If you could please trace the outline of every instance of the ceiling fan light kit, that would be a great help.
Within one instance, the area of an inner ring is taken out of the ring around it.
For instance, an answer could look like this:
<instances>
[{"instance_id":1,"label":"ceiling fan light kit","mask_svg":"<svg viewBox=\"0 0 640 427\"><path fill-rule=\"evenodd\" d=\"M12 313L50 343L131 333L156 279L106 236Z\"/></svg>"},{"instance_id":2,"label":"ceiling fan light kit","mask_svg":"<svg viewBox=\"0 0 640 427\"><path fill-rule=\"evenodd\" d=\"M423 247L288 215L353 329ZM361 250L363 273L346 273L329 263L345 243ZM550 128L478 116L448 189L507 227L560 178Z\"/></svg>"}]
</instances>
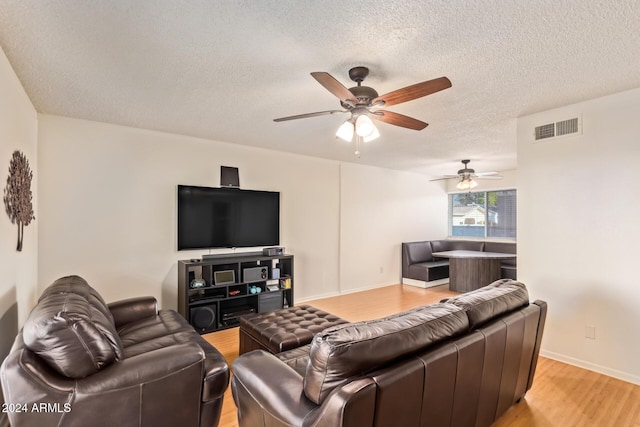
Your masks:
<instances>
[{"instance_id":1,"label":"ceiling fan light kit","mask_svg":"<svg viewBox=\"0 0 640 427\"><path fill-rule=\"evenodd\" d=\"M380 134L378 130L374 125L372 131L368 136L364 136L363 138L364 142L369 142L374 140L380 137Z\"/></svg>"},{"instance_id":2,"label":"ceiling fan light kit","mask_svg":"<svg viewBox=\"0 0 640 427\"><path fill-rule=\"evenodd\" d=\"M351 142L354 134L354 126L352 122L351 124L351 120L347 120L339 127L336 133L336 137L340 138L347 142Z\"/></svg>"},{"instance_id":3,"label":"ceiling fan light kit","mask_svg":"<svg viewBox=\"0 0 640 427\"><path fill-rule=\"evenodd\" d=\"M467 178L463 177L456 187L461 190L469 190L474 188L478 185L477 182L468 177Z\"/></svg>"},{"instance_id":4,"label":"ceiling fan light kit","mask_svg":"<svg viewBox=\"0 0 640 427\"><path fill-rule=\"evenodd\" d=\"M311 75L326 89L338 98L344 110L332 110L291 116L273 119L277 122L340 113L351 113L350 118L343 123L336 131L336 137L351 143L355 136L356 147L355 154L360 156L360 143L372 141L380 137L380 134L372 119L397 126L415 130L422 130L429 124L407 116L389 111L380 110L380 108L405 102L431 94L450 87L451 83L446 76L416 84L379 96L377 91L370 87L361 85L370 70L366 67L360 66L349 69L349 77L358 85L348 89L328 73L324 72L312 72Z\"/></svg>"},{"instance_id":5,"label":"ceiling fan light kit","mask_svg":"<svg viewBox=\"0 0 640 427\"><path fill-rule=\"evenodd\" d=\"M446 175L440 178L433 179L430 181L435 181L453 179L460 179L456 187L461 190L470 190L478 186L477 179L501 179L504 177L493 171L487 172L482 172L476 173L474 169L468 167L469 160L466 159L461 161L463 163L464 167L458 171L456 175Z\"/></svg>"},{"instance_id":6,"label":"ceiling fan light kit","mask_svg":"<svg viewBox=\"0 0 640 427\"><path fill-rule=\"evenodd\" d=\"M355 130L358 136L364 137L368 137L372 135L376 129L376 127L368 116L364 114L362 114L357 117L355 124Z\"/></svg>"}]
</instances>

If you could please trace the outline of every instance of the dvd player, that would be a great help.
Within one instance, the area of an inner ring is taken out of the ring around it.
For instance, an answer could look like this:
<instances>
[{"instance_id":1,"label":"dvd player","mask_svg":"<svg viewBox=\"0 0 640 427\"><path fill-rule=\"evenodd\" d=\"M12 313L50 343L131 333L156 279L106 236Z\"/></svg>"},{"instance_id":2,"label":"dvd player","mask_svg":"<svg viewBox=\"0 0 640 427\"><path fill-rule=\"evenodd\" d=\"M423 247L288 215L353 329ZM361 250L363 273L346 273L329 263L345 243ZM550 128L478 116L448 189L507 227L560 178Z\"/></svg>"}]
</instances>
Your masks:
<instances>
[{"instance_id":1,"label":"dvd player","mask_svg":"<svg viewBox=\"0 0 640 427\"><path fill-rule=\"evenodd\" d=\"M221 321L222 325L227 326L231 326L239 324L239 317L243 315L254 313L257 311L253 308L248 306L238 307L230 311L223 311Z\"/></svg>"}]
</instances>

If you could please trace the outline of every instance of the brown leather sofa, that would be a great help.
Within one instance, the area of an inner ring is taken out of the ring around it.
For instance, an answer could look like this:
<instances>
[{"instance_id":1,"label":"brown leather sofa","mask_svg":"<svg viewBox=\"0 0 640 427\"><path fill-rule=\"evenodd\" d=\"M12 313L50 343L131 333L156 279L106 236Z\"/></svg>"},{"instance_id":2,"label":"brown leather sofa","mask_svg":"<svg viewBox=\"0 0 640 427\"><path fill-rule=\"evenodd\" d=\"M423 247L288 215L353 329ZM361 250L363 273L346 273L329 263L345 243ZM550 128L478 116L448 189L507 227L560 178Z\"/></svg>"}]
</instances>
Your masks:
<instances>
[{"instance_id":1,"label":"brown leather sofa","mask_svg":"<svg viewBox=\"0 0 640 427\"><path fill-rule=\"evenodd\" d=\"M447 282L449 275L449 260L432 256L433 252L457 250L465 250L516 254L516 243L450 239L450 240L419 241L402 243L402 283L425 287L436 286ZM517 269L516 258L501 260L501 278L517 280Z\"/></svg>"},{"instance_id":2,"label":"brown leather sofa","mask_svg":"<svg viewBox=\"0 0 640 427\"><path fill-rule=\"evenodd\" d=\"M214 426L218 424L224 393L229 383L229 369L224 357L201 337L179 314L171 310L157 310L156 300L152 297L130 299L107 305L99 294L79 276L69 276L58 280L45 290L18 335L10 353L4 361L0 370L2 387L12 426L119 426Z\"/></svg>"},{"instance_id":3,"label":"brown leather sofa","mask_svg":"<svg viewBox=\"0 0 640 427\"><path fill-rule=\"evenodd\" d=\"M490 285L436 304L424 306L382 319L334 326L316 335L311 344L276 355L260 350L252 351L237 358L233 364L232 390L241 427L276 426L334 427L339 426L367 427L424 426L489 426L530 389L536 367L546 315L546 303L539 301L530 303L525 285L511 280L500 280Z\"/></svg>"}]
</instances>

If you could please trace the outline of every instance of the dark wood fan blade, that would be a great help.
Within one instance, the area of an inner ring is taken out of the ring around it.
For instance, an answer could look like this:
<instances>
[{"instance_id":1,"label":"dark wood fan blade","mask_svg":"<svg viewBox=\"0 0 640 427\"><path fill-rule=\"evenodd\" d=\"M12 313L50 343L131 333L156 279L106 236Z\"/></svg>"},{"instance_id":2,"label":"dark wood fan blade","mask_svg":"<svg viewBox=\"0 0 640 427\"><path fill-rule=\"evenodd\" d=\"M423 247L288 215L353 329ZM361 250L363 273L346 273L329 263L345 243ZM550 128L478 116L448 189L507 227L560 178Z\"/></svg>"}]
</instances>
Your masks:
<instances>
[{"instance_id":1,"label":"dark wood fan blade","mask_svg":"<svg viewBox=\"0 0 640 427\"><path fill-rule=\"evenodd\" d=\"M416 84L390 92L372 100L372 103L382 100L385 107L405 102L429 95L439 91L443 90L452 86L450 80L446 77L442 77Z\"/></svg>"},{"instance_id":2,"label":"dark wood fan blade","mask_svg":"<svg viewBox=\"0 0 640 427\"><path fill-rule=\"evenodd\" d=\"M324 111L297 115L279 118L274 119L275 122L285 121L313 117L342 113L349 112L345 110L327 110L329 111Z\"/></svg>"},{"instance_id":3,"label":"dark wood fan blade","mask_svg":"<svg viewBox=\"0 0 640 427\"><path fill-rule=\"evenodd\" d=\"M389 124L398 126L415 130L421 130L428 126L428 124L424 122L418 120L401 114L388 111L377 111L369 116L375 119Z\"/></svg>"},{"instance_id":4,"label":"dark wood fan blade","mask_svg":"<svg viewBox=\"0 0 640 427\"><path fill-rule=\"evenodd\" d=\"M312 72L311 74L320 84L337 97L343 102L350 100L355 106L356 100L353 94L343 85L337 80L329 74L325 72Z\"/></svg>"}]
</instances>

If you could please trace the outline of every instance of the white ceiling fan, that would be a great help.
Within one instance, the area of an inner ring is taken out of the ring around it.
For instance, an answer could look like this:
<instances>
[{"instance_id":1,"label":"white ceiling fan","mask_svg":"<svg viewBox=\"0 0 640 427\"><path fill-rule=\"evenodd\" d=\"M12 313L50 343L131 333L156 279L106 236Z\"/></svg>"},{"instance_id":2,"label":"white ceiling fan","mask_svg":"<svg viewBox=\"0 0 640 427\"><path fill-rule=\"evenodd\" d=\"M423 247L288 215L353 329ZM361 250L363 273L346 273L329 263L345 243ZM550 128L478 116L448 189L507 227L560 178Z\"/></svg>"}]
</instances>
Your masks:
<instances>
[{"instance_id":1,"label":"white ceiling fan","mask_svg":"<svg viewBox=\"0 0 640 427\"><path fill-rule=\"evenodd\" d=\"M443 177L430 180L435 181L451 179L460 179L456 187L461 190L469 190L475 188L477 185L476 179L491 179L496 180L504 178L495 171L481 172L476 173L475 170L468 167L470 160L466 159L461 161L465 168L458 170L457 175L444 175Z\"/></svg>"}]
</instances>

